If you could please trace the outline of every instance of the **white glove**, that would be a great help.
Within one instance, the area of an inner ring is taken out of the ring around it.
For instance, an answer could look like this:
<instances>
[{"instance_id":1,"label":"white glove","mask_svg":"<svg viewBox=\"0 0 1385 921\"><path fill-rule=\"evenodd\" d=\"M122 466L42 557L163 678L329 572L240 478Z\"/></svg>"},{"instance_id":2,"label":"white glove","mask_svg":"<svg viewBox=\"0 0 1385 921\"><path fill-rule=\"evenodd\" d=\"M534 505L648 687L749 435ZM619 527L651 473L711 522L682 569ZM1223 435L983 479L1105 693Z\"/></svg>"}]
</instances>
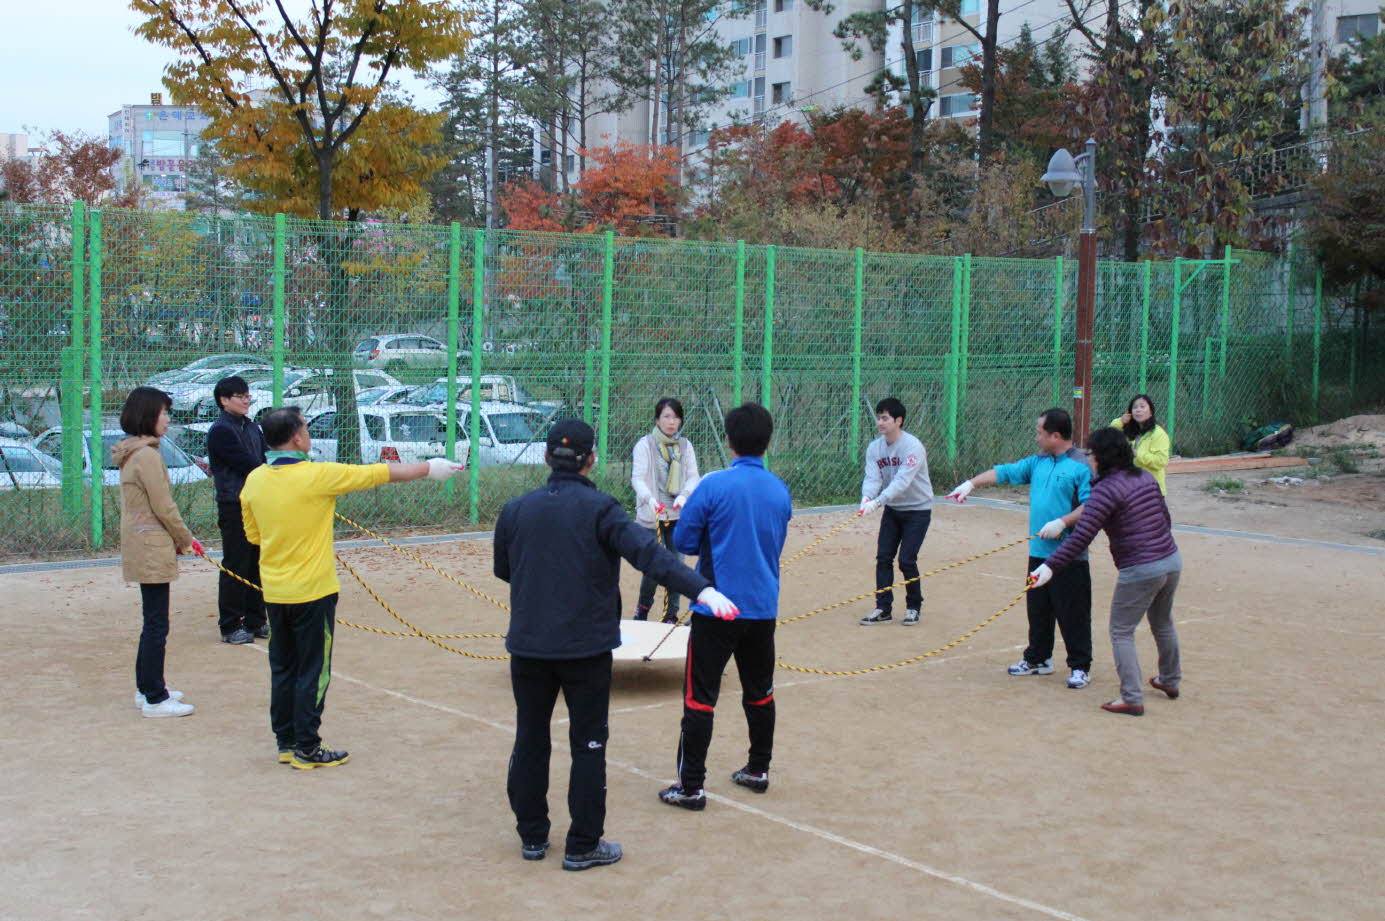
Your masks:
<instances>
[{"instance_id":1,"label":"white glove","mask_svg":"<svg viewBox=\"0 0 1385 921\"><path fill-rule=\"evenodd\" d=\"M864 516L872 513L879 509L880 505L878 499L863 499L859 511L859 515Z\"/></svg>"},{"instance_id":2,"label":"white glove","mask_svg":"<svg viewBox=\"0 0 1385 921\"><path fill-rule=\"evenodd\" d=\"M945 498L953 499L959 504L965 502L973 490L974 486L971 480L967 480L953 489Z\"/></svg>"},{"instance_id":3,"label":"white glove","mask_svg":"<svg viewBox=\"0 0 1385 921\"><path fill-rule=\"evenodd\" d=\"M465 469L465 465L452 462L440 457L429 458L427 462L429 468L427 477L433 480L446 481Z\"/></svg>"},{"instance_id":4,"label":"white glove","mask_svg":"<svg viewBox=\"0 0 1385 921\"><path fill-rule=\"evenodd\" d=\"M673 500L673 510L681 510L686 503L686 497L680 495Z\"/></svg>"},{"instance_id":5,"label":"white glove","mask_svg":"<svg viewBox=\"0 0 1385 921\"><path fill-rule=\"evenodd\" d=\"M733 602L714 588L709 586L697 596L696 601L709 608L714 616L724 620L734 620L740 612Z\"/></svg>"},{"instance_id":6,"label":"white glove","mask_svg":"<svg viewBox=\"0 0 1385 921\"><path fill-rule=\"evenodd\" d=\"M1041 587L1049 582L1053 576L1053 572L1047 564L1042 564L1029 574L1029 588L1036 589Z\"/></svg>"},{"instance_id":7,"label":"white glove","mask_svg":"<svg viewBox=\"0 0 1385 921\"><path fill-rule=\"evenodd\" d=\"M1061 518L1048 521L1038 532L1038 537L1045 539L1054 539L1059 538L1066 527L1064 522Z\"/></svg>"}]
</instances>

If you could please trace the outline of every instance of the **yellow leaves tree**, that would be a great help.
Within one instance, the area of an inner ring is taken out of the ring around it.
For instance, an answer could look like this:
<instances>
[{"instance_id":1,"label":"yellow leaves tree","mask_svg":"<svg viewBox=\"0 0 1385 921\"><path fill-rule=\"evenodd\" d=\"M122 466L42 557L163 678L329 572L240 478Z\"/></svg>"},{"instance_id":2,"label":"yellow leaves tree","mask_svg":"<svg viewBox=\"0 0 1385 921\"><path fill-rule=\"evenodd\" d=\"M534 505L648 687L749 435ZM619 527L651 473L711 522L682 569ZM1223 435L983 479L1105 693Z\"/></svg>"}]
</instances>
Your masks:
<instances>
[{"instance_id":1,"label":"yellow leaves tree","mask_svg":"<svg viewBox=\"0 0 1385 921\"><path fill-rule=\"evenodd\" d=\"M427 152L437 138L443 115L420 112L393 93L391 80L404 71L418 71L462 53L469 38L464 14L445 0L318 0L303 17L292 17L283 0L132 0L131 8L146 19L136 30L141 37L174 50L179 57L166 70L165 82L177 103L195 105L212 120L205 133L227 160L232 177L256 194L253 207L265 213L281 212L303 217L356 219L360 214L384 208L408 209L422 197L422 183L444 164L441 158Z\"/></svg>"},{"instance_id":2,"label":"yellow leaves tree","mask_svg":"<svg viewBox=\"0 0 1385 921\"><path fill-rule=\"evenodd\" d=\"M378 258L359 222L363 216L385 210L408 211L425 197L423 183L445 163L434 153L444 115L421 112L400 95L394 81L402 71L420 71L461 54L470 38L464 12L446 0L295 0L296 17L285 0L131 0L131 8L145 18L135 31L144 38L177 53L163 80L178 103L197 106L211 121L204 135L227 161L230 176L250 191L251 207L266 214L278 212L321 220L294 230L294 285L312 288L293 300L304 345L294 344L299 357L311 352L314 365L331 369L337 418L355 420L356 406L350 352L353 342L380 322L367 308L370 286L359 266ZM347 461L359 459L359 427L349 423L340 426L339 453Z\"/></svg>"}]
</instances>

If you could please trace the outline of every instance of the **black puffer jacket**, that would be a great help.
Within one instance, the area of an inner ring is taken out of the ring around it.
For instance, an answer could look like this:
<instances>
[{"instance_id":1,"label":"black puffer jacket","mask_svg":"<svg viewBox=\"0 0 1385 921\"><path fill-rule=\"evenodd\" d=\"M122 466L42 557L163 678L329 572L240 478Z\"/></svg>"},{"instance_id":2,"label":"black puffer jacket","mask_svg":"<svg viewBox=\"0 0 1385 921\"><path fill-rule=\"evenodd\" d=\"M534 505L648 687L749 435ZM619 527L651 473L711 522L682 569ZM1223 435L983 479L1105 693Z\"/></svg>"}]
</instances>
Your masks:
<instances>
[{"instance_id":1,"label":"black puffer jacket","mask_svg":"<svg viewBox=\"0 0 1385 921\"><path fill-rule=\"evenodd\" d=\"M514 655L544 659L578 659L606 652L620 646L621 601L618 582L620 558L679 594L693 598L712 584L658 543L651 531L632 522L615 498L598 490L592 482L579 474L553 472L546 485L512 500L503 508L494 533L494 573L510 584L511 619L505 647Z\"/></svg>"}]
</instances>

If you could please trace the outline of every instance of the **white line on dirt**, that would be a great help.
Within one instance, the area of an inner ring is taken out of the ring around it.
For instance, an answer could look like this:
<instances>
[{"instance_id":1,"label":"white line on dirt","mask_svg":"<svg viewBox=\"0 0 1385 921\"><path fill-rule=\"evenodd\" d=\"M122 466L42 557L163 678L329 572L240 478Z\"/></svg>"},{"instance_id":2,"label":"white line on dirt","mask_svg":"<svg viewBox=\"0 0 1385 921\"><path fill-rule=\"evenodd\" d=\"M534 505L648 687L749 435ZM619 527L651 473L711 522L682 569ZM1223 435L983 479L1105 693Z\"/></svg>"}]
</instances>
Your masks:
<instances>
[{"instance_id":1,"label":"white line on dirt","mask_svg":"<svg viewBox=\"0 0 1385 921\"><path fill-rule=\"evenodd\" d=\"M1014 896L991 887L829 831L809 825L709 792L708 799L745 813L856 851L885 860L934 878L1062 921L1087 921L1082 917L1022 897ZM492 719L384 687L335 671L333 677L424 707L464 718L513 736L516 727ZM638 777L660 783L669 781L630 763L607 758L608 764ZM251 646L263 652L268 652L258 646Z\"/></svg>"}]
</instances>

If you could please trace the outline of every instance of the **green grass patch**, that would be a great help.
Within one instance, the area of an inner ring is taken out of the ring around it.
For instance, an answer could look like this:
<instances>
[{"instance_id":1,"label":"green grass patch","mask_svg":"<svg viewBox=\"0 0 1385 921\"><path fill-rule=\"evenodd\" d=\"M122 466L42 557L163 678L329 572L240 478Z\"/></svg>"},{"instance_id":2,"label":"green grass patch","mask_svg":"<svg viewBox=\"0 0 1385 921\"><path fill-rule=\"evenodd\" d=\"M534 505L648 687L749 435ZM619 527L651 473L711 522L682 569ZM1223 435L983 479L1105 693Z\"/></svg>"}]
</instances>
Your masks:
<instances>
[{"instance_id":1,"label":"green grass patch","mask_svg":"<svg viewBox=\"0 0 1385 921\"><path fill-rule=\"evenodd\" d=\"M1204 484L1203 490L1211 494L1242 494L1245 490L1245 483L1239 479L1229 478L1211 478Z\"/></svg>"}]
</instances>

